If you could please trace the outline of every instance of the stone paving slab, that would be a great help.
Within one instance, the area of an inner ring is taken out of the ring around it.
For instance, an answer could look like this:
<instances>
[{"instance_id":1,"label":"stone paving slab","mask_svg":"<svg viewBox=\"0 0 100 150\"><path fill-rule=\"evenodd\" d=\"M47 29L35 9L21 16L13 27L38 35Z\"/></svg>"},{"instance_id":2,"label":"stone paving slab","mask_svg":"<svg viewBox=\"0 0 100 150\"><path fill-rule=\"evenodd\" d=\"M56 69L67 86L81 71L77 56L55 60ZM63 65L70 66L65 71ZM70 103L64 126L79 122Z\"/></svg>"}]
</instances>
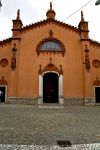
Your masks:
<instances>
[{"instance_id":1,"label":"stone paving slab","mask_svg":"<svg viewBox=\"0 0 100 150\"><path fill-rule=\"evenodd\" d=\"M100 150L100 144L98 143L94 143L96 144L87 144L77 145L73 145L70 147L60 147L56 145L55 146L51 146L45 145L46 146L40 145L9 145L11 144L7 145L4 145L0 144L0 150Z\"/></svg>"}]
</instances>

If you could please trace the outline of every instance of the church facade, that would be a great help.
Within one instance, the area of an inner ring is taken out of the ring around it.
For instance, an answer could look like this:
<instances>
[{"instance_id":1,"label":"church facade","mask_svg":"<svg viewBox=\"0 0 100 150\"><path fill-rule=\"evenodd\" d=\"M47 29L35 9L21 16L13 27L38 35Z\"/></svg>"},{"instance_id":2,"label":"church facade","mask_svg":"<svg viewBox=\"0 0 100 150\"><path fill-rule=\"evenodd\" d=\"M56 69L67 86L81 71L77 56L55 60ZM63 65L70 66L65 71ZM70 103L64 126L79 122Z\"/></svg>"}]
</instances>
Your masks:
<instances>
[{"instance_id":1,"label":"church facade","mask_svg":"<svg viewBox=\"0 0 100 150\"><path fill-rule=\"evenodd\" d=\"M0 89L3 93L3 97L1 99L2 102L9 103L27 103L36 104L55 103L67 105L68 104L85 104L94 105L100 103L100 43L93 40L89 38L89 33L88 22L84 18L83 12L81 12L81 18L78 27L75 27L65 23L59 21L55 19L56 13L52 8L52 4L50 2L50 9L46 12L47 19L42 21L31 24L27 26L23 26L22 21L20 18L20 11L18 10L16 19L11 22L13 22L12 33L12 37L6 40L0 41Z\"/></svg>"}]
</instances>

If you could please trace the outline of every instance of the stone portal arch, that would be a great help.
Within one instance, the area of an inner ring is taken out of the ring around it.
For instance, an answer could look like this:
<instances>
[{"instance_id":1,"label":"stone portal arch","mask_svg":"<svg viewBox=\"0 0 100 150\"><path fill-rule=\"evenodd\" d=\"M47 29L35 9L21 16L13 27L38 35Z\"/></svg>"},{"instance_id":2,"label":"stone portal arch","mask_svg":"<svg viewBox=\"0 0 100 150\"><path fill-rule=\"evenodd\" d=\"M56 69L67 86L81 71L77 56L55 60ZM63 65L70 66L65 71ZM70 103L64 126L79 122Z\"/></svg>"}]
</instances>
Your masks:
<instances>
[{"instance_id":1,"label":"stone portal arch","mask_svg":"<svg viewBox=\"0 0 100 150\"><path fill-rule=\"evenodd\" d=\"M59 89L58 84L59 84L58 80L59 82L59 77L57 73L52 72L48 72L44 74L43 77L43 102L46 103L58 103L58 97Z\"/></svg>"},{"instance_id":2,"label":"stone portal arch","mask_svg":"<svg viewBox=\"0 0 100 150\"><path fill-rule=\"evenodd\" d=\"M52 71L47 71L42 74L39 74L39 93L38 100L38 104L43 104L45 102L43 98L45 97L43 97L44 95L43 91L44 93L43 88L44 81L43 78L44 78L46 74L50 74L48 75L53 74L50 76L54 75L56 77L53 77L58 79L58 84L56 87L57 88L58 85L58 93L58 94L57 98L55 102L60 103L58 104L63 104L63 74L58 74L58 72Z\"/></svg>"},{"instance_id":3,"label":"stone portal arch","mask_svg":"<svg viewBox=\"0 0 100 150\"><path fill-rule=\"evenodd\" d=\"M62 65L60 65L59 69L54 63L53 65L52 60L50 57L50 63L48 63L42 70L42 65L40 65L38 73L39 75L39 93L38 100L38 104L42 104L47 101L46 100L44 97L45 93L46 94L44 90L46 90L46 87L44 87L48 85L44 85L46 84L44 83L48 81L45 79L49 77L49 81L47 82L52 82L52 85L50 85L54 88L55 86L55 89L52 90L57 90L55 91L58 92L54 95L55 99L56 100L50 101L51 103L54 102L52 103L58 102L59 104L63 104L63 72ZM53 94L49 93L50 91L50 90L52 91L49 86L49 91L45 91L48 93L46 98L48 97L47 103L48 101L49 103L49 96ZM55 82L56 79L56 82L54 86L53 83L54 82ZM45 83L48 84L50 83Z\"/></svg>"}]
</instances>

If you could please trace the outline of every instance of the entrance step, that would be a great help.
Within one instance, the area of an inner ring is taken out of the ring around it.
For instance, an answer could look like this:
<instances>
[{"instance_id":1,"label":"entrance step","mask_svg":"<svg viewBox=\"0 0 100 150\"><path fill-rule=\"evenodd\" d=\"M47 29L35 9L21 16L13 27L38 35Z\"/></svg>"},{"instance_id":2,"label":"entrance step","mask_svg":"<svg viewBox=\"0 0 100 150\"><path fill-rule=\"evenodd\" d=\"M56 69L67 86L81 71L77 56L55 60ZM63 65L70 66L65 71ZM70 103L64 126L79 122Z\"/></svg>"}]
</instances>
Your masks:
<instances>
[{"instance_id":1,"label":"entrance step","mask_svg":"<svg viewBox=\"0 0 100 150\"><path fill-rule=\"evenodd\" d=\"M64 106L60 104L54 103L45 103L40 105L39 104L39 108L64 108Z\"/></svg>"}]
</instances>

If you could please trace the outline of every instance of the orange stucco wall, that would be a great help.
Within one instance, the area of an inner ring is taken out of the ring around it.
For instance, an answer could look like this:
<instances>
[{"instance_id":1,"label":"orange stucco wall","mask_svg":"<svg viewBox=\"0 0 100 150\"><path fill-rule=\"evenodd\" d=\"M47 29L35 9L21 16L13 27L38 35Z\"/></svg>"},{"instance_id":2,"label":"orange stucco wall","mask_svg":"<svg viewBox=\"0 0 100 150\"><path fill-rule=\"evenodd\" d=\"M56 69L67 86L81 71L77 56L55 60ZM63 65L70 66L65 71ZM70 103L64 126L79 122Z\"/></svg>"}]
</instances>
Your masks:
<instances>
[{"instance_id":1,"label":"orange stucco wall","mask_svg":"<svg viewBox=\"0 0 100 150\"><path fill-rule=\"evenodd\" d=\"M53 31L54 37L55 37L63 42L65 46L66 50L64 57L60 54L40 54L38 57L36 50L37 44L43 39L48 37L49 35L48 31L53 28L54 25L50 24L51 25L44 26L41 28L34 29L29 31L27 31L21 35L21 40L22 38L20 45L19 56L18 60L19 64L18 71L18 95L23 96L34 96L34 97L38 96L38 88L39 90L38 84L39 86L38 79L38 72L40 63L44 68L49 62L50 58L52 58L52 62L58 67L60 66L58 65L62 65L64 72L64 95L70 97L78 96L81 97L83 96L83 78L82 74L83 74L82 54L82 49L80 39L80 37L78 33L74 33L73 31L66 30L63 28L56 26L58 27L55 26ZM60 32L57 31L59 30Z\"/></svg>"},{"instance_id":2,"label":"orange stucco wall","mask_svg":"<svg viewBox=\"0 0 100 150\"><path fill-rule=\"evenodd\" d=\"M39 93L39 77L38 73L39 69L39 65L42 65L42 69L43 68L50 62L50 58L52 58L52 63L59 68L60 65L62 65L63 73L63 90L64 88L63 94L64 98L70 97L73 98L84 98L85 96L89 97L93 97L94 93L93 92L93 83L95 80L100 74L100 69L94 68L91 62L95 59L99 59L100 57L100 44L95 45L91 44L89 40L88 41L81 41L81 37L80 32L66 26L66 28L51 22L46 24L40 25L36 27L31 27L20 32L20 40L18 39L13 39L12 37L11 41L6 44L4 42L4 46L0 46L0 60L4 58L6 58L7 59L9 63L7 67L4 67L0 66L0 79L3 75L7 81L8 85L8 97L14 96L15 97L38 97ZM48 53L42 53L38 56L36 49L39 42L44 39L49 37L49 32L52 28L53 33L53 37L57 38L58 39L64 44L65 48L65 55L60 54ZM84 51L85 44L87 44L89 49L90 67L90 71L88 72L86 71L84 61L84 55L83 51ZM12 53L11 51L13 47L14 43L16 43L17 52L16 53L16 69L12 71L11 66L11 61Z\"/></svg>"}]
</instances>

